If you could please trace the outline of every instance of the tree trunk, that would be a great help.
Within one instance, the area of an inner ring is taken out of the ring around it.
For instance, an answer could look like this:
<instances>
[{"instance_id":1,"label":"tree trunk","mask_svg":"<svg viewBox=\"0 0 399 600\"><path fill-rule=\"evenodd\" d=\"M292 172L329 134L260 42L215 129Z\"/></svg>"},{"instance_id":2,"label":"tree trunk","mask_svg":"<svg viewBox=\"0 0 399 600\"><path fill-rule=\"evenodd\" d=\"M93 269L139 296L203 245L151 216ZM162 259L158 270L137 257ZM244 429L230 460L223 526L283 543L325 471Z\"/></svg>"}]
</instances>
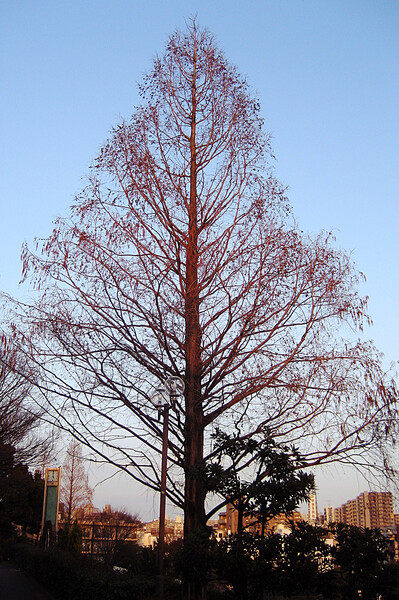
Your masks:
<instances>
[{"instance_id":1,"label":"tree trunk","mask_svg":"<svg viewBox=\"0 0 399 600\"><path fill-rule=\"evenodd\" d=\"M186 533L202 528L206 525L204 504L206 492L203 477L203 413L201 389L201 330L199 318L198 250L197 181L196 133L196 48L194 48L193 72L192 77L192 109L190 147L191 162L190 171L189 223L188 228L186 264L185 339L186 367L186 399L185 442L185 473L186 477L185 496L185 529Z\"/></svg>"},{"instance_id":2,"label":"tree trunk","mask_svg":"<svg viewBox=\"0 0 399 600\"><path fill-rule=\"evenodd\" d=\"M185 539L190 535L198 534L206 527L205 508L206 487L204 477L203 445L204 427L201 387L201 372L202 368L201 353L201 329L199 317L198 251L197 179L196 134L196 111L197 107L196 92L196 50L194 46L194 54L192 80L192 110L190 144L190 189L186 263L185 340L186 372L185 371L186 389L185 399L186 405L185 434L185 478L184 527ZM184 597L188 600L199 600L205 598L205 581L186 579L184 587Z\"/></svg>"}]
</instances>

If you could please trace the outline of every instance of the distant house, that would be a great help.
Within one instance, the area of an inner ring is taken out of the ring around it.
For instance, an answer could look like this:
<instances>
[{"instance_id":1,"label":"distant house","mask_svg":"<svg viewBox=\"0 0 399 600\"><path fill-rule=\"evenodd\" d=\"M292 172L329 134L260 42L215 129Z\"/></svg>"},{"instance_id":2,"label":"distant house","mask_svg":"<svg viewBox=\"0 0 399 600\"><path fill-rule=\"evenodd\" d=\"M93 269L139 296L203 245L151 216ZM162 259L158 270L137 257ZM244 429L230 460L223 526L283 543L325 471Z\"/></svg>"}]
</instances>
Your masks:
<instances>
[{"instance_id":1,"label":"distant house","mask_svg":"<svg viewBox=\"0 0 399 600\"><path fill-rule=\"evenodd\" d=\"M138 544L144 546L153 546L156 544L159 534L159 520L157 519L147 523L141 524L138 534ZM183 538L184 534L184 522L182 517L178 514L173 521L166 516L165 525L165 543L167 544Z\"/></svg>"},{"instance_id":2,"label":"distant house","mask_svg":"<svg viewBox=\"0 0 399 600\"><path fill-rule=\"evenodd\" d=\"M219 514L219 518L217 526L214 528L217 538L223 538L230 534L234 534L238 532L238 513L232 504L226 504L226 511ZM266 526L266 532L271 531L279 533L287 533L290 531L289 526L289 522L292 521L297 522L302 520L302 517L299 512L295 511L290 515L279 515L269 520ZM243 520L243 526L244 530L254 533L260 533L261 529L261 526L254 517L246 516Z\"/></svg>"},{"instance_id":3,"label":"distant house","mask_svg":"<svg viewBox=\"0 0 399 600\"><path fill-rule=\"evenodd\" d=\"M90 508L83 509L76 514L76 519L82 530L82 553L96 558L100 558L105 561L111 560L116 548L117 544L121 542L137 544L138 538L138 531L142 524L138 519L122 511L112 511L108 504L103 512L98 511L98 509ZM59 523L59 528L62 529L66 522L62 517Z\"/></svg>"}]
</instances>

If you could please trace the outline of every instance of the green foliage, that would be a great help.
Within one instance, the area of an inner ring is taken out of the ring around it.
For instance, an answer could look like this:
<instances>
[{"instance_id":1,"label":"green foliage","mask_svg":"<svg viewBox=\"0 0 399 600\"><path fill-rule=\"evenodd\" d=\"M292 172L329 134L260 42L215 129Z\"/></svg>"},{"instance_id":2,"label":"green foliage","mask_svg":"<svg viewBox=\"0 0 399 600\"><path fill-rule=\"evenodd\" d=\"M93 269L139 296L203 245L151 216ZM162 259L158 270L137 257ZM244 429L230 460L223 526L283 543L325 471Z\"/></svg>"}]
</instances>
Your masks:
<instances>
[{"instance_id":1,"label":"green foliage","mask_svg":"<svg viewBox=\"0 0 399 600\"><path fill-rule=\"evenodd\" d=\"M252 522L261 523L263 536L268 520L279 514L291 514L300 502L308 499L310 491L314 488L314 476L302 470L306 463L296 448L277 443L267 432L261 437L247 439L225 433L218 429L213 436L215 441L214 450L214 461L208 467L208 489L222 496L235 507L239 515L239 534L242 527L242 519L246 516L252 516Z\"/></svg>"},{"instance_id":2,"label":"green foliage","mask_svg":"<svg viewBox=\"0 0 399 600\"><path fill-rule=\"evenodd\" d=\"M270 533L265 536L252 535L244 531L241 536L232 535L220 542L215 553L215 563L219 577L225 581L233 597L242 600L249 598L255 600L264 598L264 594L282 594L287 595L320 593L331 578L332 567L329 558L331 549L324 543L325 530L304 523L292 524L292 532L286 536Z\"/></svg>"},{"instance_id":3,"label":"green foliage","mask_svg":"<svg viewBox=\"0 0 399 600\"><path fill-rule=\"evenodd\" d=\"M22 464L14 464L12 449L8 449L0 448L0 454L2 457L0 473L0 538L5 538L10 537L13 533L12 523L19 525L31 533L38 533L40 529L42 513L44 483L39 473L32 475L29 471L27 466Z\"/></svg>"},{"instance_id":4,"label":"green foliage","mask_svg":"<svg viewBox=\"0 0 399 600\"><path fill-rule=\"evenodd\" d=\"M244 532L240 535L232 535L219 542L218 546L215 553L215 565L220 578L225 581L234 593L234 597L244 600L248 597L253 598L253 586L255 573L259 570L259 537Z\"/></svg>"},{"instance_id":5,"label":"green foliage","mask_svg":"<svg viewBox=\"0 0 399 600\"><path fill-rule=\"evenodd\" d=\"M264 600L268 597L302 599L358 600L358 590L362 589L362 598L375 600L379 593L386 600L397 600L399 596L399 565L385 562L387 557L385 540L380 532L339 525L334 528L340 544L335 550L327 545L325 539L328 530L302 523L292 524L292 532L284 536L272 533L262 536L243 531L242 536L232 535L218 542L212 536L200 531L188 536L185 545L182 540L170 545L166 554L165 575L165 599L180 597L177 579L189 573L191 584L201 590L211 587L212 591L208 596L208 600ZM56 600L86 600L91 597L100 600L155 600L156 596L156 551L128 543L119 543L116 554L118 565L127 569L126 573L114 572L103 564L72 552L65 552L56 547L47 552L40 548L18 544L15 548L15 558L20 566L29 572L45 586L51 582L51 592Z\"/></svg>"},{"instance_id":6,"label":"green foliage","mask_svg":"<svg viewBox=\"0 0 399 600\"><path fill-rule=\"evenodd\" d=\"M378 529L371 530L367 528L363 529L357 527L339 523L335 525L334 529L337 541L337 545L333 552L335 563L340 571L342 589L345 598L352 599L358 598L358 591L362 590L362 598L369 599L376 598L377 594L381 594L386 590L388 583L386 576L386 565L388 561L388 552L387 541Z\"/></svg>"},{"instance_id":7,"label":"green foliage","mask_svg":"<svg viewBox=\"0 0 399 600\"><path fill-rule=\"evenodd\" d=\"M332 572L331 547L326 544L325 539L327 531L320 527L314 526L302 521L298 523L291 523L291 532L283 537L282 551L278 561L278 570L280 574L280 588L287 594L294 592L299 593L315 593L325 589L323 584Z\"/></svg>"},{"instance_id":8,"label":"green foliage","mask_svg":"<svg viewBox=\"0 0 399 600\"><path fill-rule=\"evenodd\" d=\"M383 581L382 592L383 600L398 600L399 596L399 564L396 562L392 563L389 563L384 567L383 574L381 578Z\"/></svg>"},{"instance_id":9,"label":"green foliage","mask_svg":"<svg viewBox=\"0 0 399 600\"><path fill-rule=\"evenodd\" d=\"M59 532L58 539L58 543L59 547L65 550L79 554L81 553L82 549L82 538L83 536L82 529L76 520L75 520L72 526L66 521L64 528Z\"/></svg>"},{"instance_id":10,"label":"green foliage","mask_svg":"<svg viewBox=\"0 0 399 600\"><path fill-rule=\"evenodd\" d=\"M121 540L116 543L114 557L114 564L122 568L129 570L130 573L138 576L145 574L150 576L157 571L157 551L149 547L141 547L134 543Z\"/></svg>"},{"instance_id":11,"label":"green foliage","mask_svg":"<svg viewBox=\"0 0 399 600\"><path fill-rule=\"evenodd\" d=\"M186 577L193 583L203 586L208 582L214 559L213 553L216 543L209 530L198 529L191 532L185 536L184 540L174 546L173 561L176 574L180 577Z\"/></svg>"},{"instance_id":12,"label":"green foliage","mask_svg":"<svg viewBox=\"0 0 399 600\"><path fill-rule=\"evenodd\" d=\"M312 598L342 600L358 600L361 589L362 598L374 600L380 595L386 600L397 600L399 596L399 568L397 564L387 563L387 544L381 532L361 529L344 525L335 526L335 531L339 545L334 547L326 544L327 530L320 527L314 527L304 522L291 523L291 532L283 536L271 532L263 537L244 532L240 535L232 535L220 541L213 551L215 572L220 584L224 586L226 598L237 600L262 600L266 597L293 598Z\"/></svg>"},{"instance_id":13,"label":"green foliage","mask_svg":"<svg viewBox=\"0 0 399 600\"><path fill-rule=\"evenodd\" d=\"M9 475L13 468L14 464L15 448L10 444L0 443L0 478L5 477Z\"/></svg>"}]
</instances>

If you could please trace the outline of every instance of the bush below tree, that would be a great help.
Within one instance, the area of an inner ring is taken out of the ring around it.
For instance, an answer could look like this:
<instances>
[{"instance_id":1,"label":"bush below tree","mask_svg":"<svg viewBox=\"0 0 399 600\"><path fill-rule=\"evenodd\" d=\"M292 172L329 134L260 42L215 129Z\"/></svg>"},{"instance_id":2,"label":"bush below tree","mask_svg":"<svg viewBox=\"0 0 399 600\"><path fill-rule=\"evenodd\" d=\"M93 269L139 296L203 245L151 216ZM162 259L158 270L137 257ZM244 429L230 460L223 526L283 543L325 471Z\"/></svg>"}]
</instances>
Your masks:
<instances>
[{"instance_id":1,"label":"bush below tree","mask_svg":"<svg viewBox=\"0 0 399 600\"><path fill-rule=\"evenodd\" d=\"M149 573L133 574L129 572L116 572L111 569L105 569L103 564L89 559L83 556L56 548L45 550L37 546L31 546L23 544L17 544L14 548L14 558L17 564L48 589L56 600L86 600L91 597L100 600L151 600L155 599L156 587L156 579L153 572Z\"/></svg>"},{"instance_id":2,"label":"bush below tree","mask_svg":"<svg viewBox=\"0 0 399 600\"><path fill-rule=\"evenodd\" d=\"M184 549L171 550L175 560L168 558L169 574L181 576L182 571L188 568L192 570L191 577L208 586L208 600L263 600L271 598L278 600L288 598L297 600L306 598L332 600L347 600L370 599L399 600L399 565L392 562L386 539L380 531L339 525L332 528L340 545L332 547L325 541L329 530L300 522L291 524L291 533L282 536L273 532L263 536L244 532L226 537L222 540L208 544L206 551L204 544L194 544L191 556L186 554ZM198 550L201 546L203 552L198 562Z\"/></svg>"},{"instance_id":3,"label":"bush below tree","mask_svg":"<svg viewBox=\"0 0 399 600\"><path fill-rule=\"evenodd\" d=\"M383 600L399 600L399 565L391 561L385 538L379 530L370 530L340 525L333 528L340 545L333 548L326 543L326 529L301 522L293 525L291 533L283 536L273 533L262 536L243 532L240 536L232 535L218 541L211 535L206 541L199 538L204 533L192 534L190 547L180 542L173 543L167 549L165 557L165 600L176 600L184 597L182 580L189 570L190 579L207 592L206 600L302 600L306 599L321 600L374 600L381 596ZM99 600L157 600L157 549L143 548L134 544L120 542L115 553L115 564L122 568L115 571L112 567L74 552L55 548L46 551L41 547L18 544L14 547L14 557L19 566L35 577L44 586L50 585L50 591L56 600L78 600L92 598Z\"/></svg>"}]
</instances>

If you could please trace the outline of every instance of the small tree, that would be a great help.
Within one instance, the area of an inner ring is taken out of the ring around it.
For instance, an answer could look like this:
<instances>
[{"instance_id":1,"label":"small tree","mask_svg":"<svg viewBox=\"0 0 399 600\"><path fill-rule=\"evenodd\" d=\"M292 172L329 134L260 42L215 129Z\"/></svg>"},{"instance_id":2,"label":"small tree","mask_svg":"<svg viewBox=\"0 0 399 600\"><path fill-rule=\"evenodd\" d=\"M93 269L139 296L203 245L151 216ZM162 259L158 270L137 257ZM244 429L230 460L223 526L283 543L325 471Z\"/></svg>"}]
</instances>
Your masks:
<instances>
[{"instance_id":1,"label":"small tree","mask_svg":"<svg viewBox=\"0 0 399 600\"><path fill-rule=\"evenodd\" d=\"M325 542L326 530L320 527L315 527L303 522L290 522L291 532L285 535L270 532L264 537L244 532L242 536L232 535L222 540L218 545L215 553L217 570L221 579L234 587L235 598L241 599L261 600L271 594L291 596L296 593L305 594L320 592L326 592L322 585L327 584L331 589L333 577L331 555L331 549Z\"/></svg>"},{"instance_id":2,"label":"small tree","mask_svg":"<svg viewBox=\"0 0 399 600\"><path fill-rule=\"evenodd\" d=\"M33 397L35 386L26 378L27 370L23 354L19 354L8 338L0 335L0 538L9 537L14 532L12 523L31 533L39 532L42 513L43 493L44 483L38 471L33 475L28 468L34 465L38 466L44 456L51 454L54 440L52 433L46 435L43 421L44 411L39 408Z\"/></svg>"},{"instance_id":3,"label":"small tree","mask_svg":"<svg viewBox=\"0 0 399 600\"><path fill-rule=\"evenodd\" d=\"M61 475L60 497L65 506L67 514L67 521L70 523L75 514L77 509L84 507L92 502L92 489L89 487L88 476L86 472L82 455L82 449L80 444L72 440L67 449L65 461L62 468Z\"/></svg>"},{"instance_id":4,"label":"small tree","mask_svg":"<svg viewBox=\"0 0 399 600\"><path fill-rule=\"evenodd\" d=\"M82 550L82 537L83 535L81 526L78 523L76 518L72 525L67 521L64 526L61 530L58 535L58 545L63 549L75 553L80 554Z\"/></svg>"},{"instance_id":5,"label":"small tree","mask_svg":"<svg viewBox=\"0 0 399 600\"><path fill-rule=\"evenodd\" d=\"M245 600L249 597L253 598L251 586L258 563L259 552L258 548L259 544L259 538L247 532L244 532L239 535L231 535L218 542L214 551L215 557L215 564L216 570L221 580L233 588L234 592L233 598L240 600ZM259 573L257 573L257 578L259 578Z\"/></svg>"},{"instance_id":6,"label":"small tree","mask_svg":"<svg viewBox=\"0 0 399 600\"><path fill-rule=\"evenodd\" d=\"M331 547L327 545L325 539L328 532L324 529L302 521L297 523L291 522L291 532L283 537L282 544L282 550L277 569L280 582L280 590L288 595L294 592L301 594L322 591L323 585L323 577L328 577L332 570Z\"/></svg>"},{"instance_id":7,"label":"small tree","mask_svg":"<svg viewBox=\"0 0 399 600\"><path fill-rule=\"evenodd\" d=\"M215 441L214 454L217 460L208 467L209 490L224 496L224 502L230 502L238 512L238 537L242 534L244 517L251 517L251 526L259 523L261 527L261 537L264 537L267 521L280 514L290 515L297 507L300 502L307 500L311 491L314 487L314 476L302 470L305 463L296 448L276 443L268 434L244 440L238 435L231 435L217 430L213 437ZM215 513L221 508L220 504L214 509Z\"/></svg>"}]
</instances>

